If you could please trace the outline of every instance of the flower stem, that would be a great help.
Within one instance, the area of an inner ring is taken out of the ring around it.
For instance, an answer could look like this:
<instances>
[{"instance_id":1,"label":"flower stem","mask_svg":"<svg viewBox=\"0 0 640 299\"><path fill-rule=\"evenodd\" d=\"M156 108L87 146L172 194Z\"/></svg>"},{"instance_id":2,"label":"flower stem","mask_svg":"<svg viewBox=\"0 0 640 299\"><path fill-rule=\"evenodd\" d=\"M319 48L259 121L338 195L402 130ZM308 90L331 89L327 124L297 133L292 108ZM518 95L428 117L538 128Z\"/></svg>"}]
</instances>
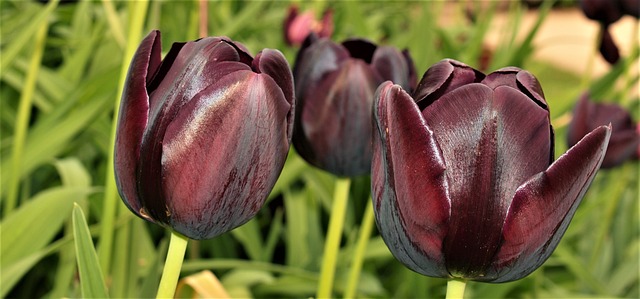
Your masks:
<instances>
[{"instance_id":1,"label":"flower stem","mask_svg":"<svg viewBox=\"0 0 640 299\"><path fill-rule=\"evenodd\" d=\"M364 259L364 254L373 228L374 220L374 216L372 200L369 198L363 217L359 236L353 258L346 289L344 294L344 298L355 298L358 283Z\"/></svg>"},{"instance_id":2,"label":"flower stem","mask_svg":"<svg viewBox=\"0 0 640 299\"><path fill-rule=\"evenodd\" d=\"M176 288L182 265L188 241L188 238L176 232L172 231L171 234L170 242L165 263L156 298L173 298L175 293Z\"/></svg>"},{"instance_id":3,"label":"flower stem","mask_svg":"<svg viewBox=\"0 0 640 299\"><path fill-rule=\"evenodd\" d=\"M336 262L340 244L349 194L350 182L350 178L339 178L336 182L329 226L325 243L323 260L321 268L320 278L317 293L317 298L327 298L331 297L333 286Z\"/></svg>"},{"instance_id":4,"label":"flower stem","mask_svg":"<svg viewBox=\"0 0 640 299\"><path fill-rule=\"evenodd\" d=\"M447 286L446 299L463 299L463 297L466 285L466 281L457 279L450 279L447 284Z\"/></svg>"}]
</instances>

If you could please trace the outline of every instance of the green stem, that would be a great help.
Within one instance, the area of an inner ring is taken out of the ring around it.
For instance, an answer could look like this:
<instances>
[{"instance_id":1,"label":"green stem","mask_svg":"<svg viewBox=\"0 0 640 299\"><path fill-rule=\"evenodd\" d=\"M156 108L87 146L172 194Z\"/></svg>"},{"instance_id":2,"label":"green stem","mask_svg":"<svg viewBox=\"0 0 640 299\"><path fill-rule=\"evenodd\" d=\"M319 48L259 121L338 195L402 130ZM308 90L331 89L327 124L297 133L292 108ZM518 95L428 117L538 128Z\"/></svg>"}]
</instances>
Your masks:
<instances>
[{"instance_id":1,"label":"green stem","mask_svg":"<svg viewBox=\"0 0 640 299\"><path fill-rule=\"evenodd\" d=\"M464 293L466 285L466 281L457 279L450 279L447 284L447 286L446 299L460 299L464 298Z\"/></svg>"},{"instance_id":2,"label":"green stem","mask_svg":"<svg viewBox=\"0 0 640 299\"><path fill-rule=\"evenodd\" d=\"M171 231L171 235L169 247L156 298L173 298L174 296L185 253L188 242L188 238L176 232Z\"/></svg>"},{"instance_id":3,"label":"green stem","mask_svg":"<svg viewBox=\"0 0 640 299\"><path fill-rule=\"evenodd\" d=\"M347 286L344 294L344 298L355 298L356 292L364 259L364 255L372 232L374 221L374 214L372 200L369 198L363 217L359 236L353 258Z\"/></svg>"},{"instance_id":4,"label":"green stem","mask_svg":"<svg viewBox=\"0 0 640 299\"><path fill-rule=\"evenodd\" d=\"M105 177L105 189L101 222L100 242L98 250L98 254L101 268L105 277L109 277L111 261L112 248L117 201L117 189L114 176L113 161L114 154L115 138L120 102L129 65L131 59L134 54L141 39L141 32L143 27L148 5L148 1L134 1L130 2L129 29L127 42L121 67L120 79L114 105L114 115L110 140L110 151L108 157L107 166Z\"/></svg>"},{"instance_id":5,"label":"green stem","mask_svg":"<svg viewBox=\"0 0 640 299\"><path fill-rule=\"evenodd\" d=\"M347 206L350 184L350 178L338 178L335 185L333 202L331 212L329 226L325 243L323 260L321 268L321 273L317 293L317 298L327 298L331 297L336 264L345 217Z\"/></svg>"},{"instance_id":6,"label":"green stem","mask_svg":"<svg viewBox=\"0 0 640 299\"><path fill-rule=\"evenodd\" d=\"M8 186L8 192L5 204L4 215L9 215L17 205L20 181L22 176L21 169L24 147L29 124L30 116L37 79L44 51L47 35L48 25L48 21L44 20L37 32L34 48L31 58L28 71L20 98L14 134L13 136L11 169L12 173Z\"/></svg>"}]
</instances>

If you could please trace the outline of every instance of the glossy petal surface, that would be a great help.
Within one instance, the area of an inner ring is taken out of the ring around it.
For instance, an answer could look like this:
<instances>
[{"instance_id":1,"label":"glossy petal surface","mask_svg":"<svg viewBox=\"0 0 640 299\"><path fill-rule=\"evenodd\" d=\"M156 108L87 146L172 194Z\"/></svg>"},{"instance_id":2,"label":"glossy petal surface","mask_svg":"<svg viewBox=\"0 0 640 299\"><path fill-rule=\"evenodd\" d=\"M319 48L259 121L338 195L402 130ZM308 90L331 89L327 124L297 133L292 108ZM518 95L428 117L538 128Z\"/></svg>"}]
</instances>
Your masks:
<instances>
[{"instance_id":1,"label":"glossy petal surface","mask_svg":"<svg viewBox=\"0 0 640 299\"><path fill-rule=\"evenodd\" d=\"M594 177L604 157L611 132L611 128L602 126L590 133L557 160L545 171L534 176L518 188L511 205L505 221L503 234L504 242L496 258L493 267L497 269L502 269L500 276L495 282L511 281L526 276L541 265L551 254L559 242L584 194Z\"/></svg>"},{"instance_id":2,"label":"glossy petal surface","mask_svg":"<svg viewBox=\"0 0 640 299\"><path fill-rule=\"evenodd\" d=\"M447 169L446 173L451 201L451 211L450 230L445 240L444 251L448 269L454 277L479 278L487 275L487 269L499 245L503 219L516 188L530 176L545 169L549 164L550 143L548 113L533 101L511 87L500 86L493 90L483 84L473 83L459 88L446 94L423 111L424 116L442 150Z\"/></svg>"},{"instance_id":3,"label":"glossy petal surface","mask_svg":"<svg viewBox=\"0 0 640 299\"><path fill-rule=\"evenodd\" d=\"M444 176L445 168L443 159L432 132L427 126L412 98L398 86L386 81L379 87L375 97L372 175L372 193L377 223L384 240L396 258L413 270L426 275L443 277L448 275L445 267L442 252L442 241L447 232L447 222L449 217L450 205L447 192L447 183Z\"/></svg>"},{"instance_id":4,"label":"glossy petal surface","mask_svg":"<svg viewBox=\"0 0 640 299\"><path fill-rule=\"evenodd\" d=\"M226 76L194 97L178 114L175 119L168 127L163 142L163 153L162 160L164 192L171 226L178 231L194 239L208 239L232 229L248 221L259 210L276 180L284 163L289 146L286 121L290 106L274 79L248 71L239 71Z\"/></svg>"},{"instance_id":5,"label":"glossy petal surface","mask_svg":"<svg viewBox=\"0 0 640 299\"><path fill-rule=\"evenodd\" d=\"M116 137L114 162L116 183L121 196L128 208L139 216L141 206L137 193L137 180L136 171L140 155L140 145L144 131L147 125L149 106L149 99L146 88L147 81L156 71L160 63L160 55L161 47L159 31L152 31L141 43L134 56L128 72L120 107Z\"/></svg>"}]
</instances>

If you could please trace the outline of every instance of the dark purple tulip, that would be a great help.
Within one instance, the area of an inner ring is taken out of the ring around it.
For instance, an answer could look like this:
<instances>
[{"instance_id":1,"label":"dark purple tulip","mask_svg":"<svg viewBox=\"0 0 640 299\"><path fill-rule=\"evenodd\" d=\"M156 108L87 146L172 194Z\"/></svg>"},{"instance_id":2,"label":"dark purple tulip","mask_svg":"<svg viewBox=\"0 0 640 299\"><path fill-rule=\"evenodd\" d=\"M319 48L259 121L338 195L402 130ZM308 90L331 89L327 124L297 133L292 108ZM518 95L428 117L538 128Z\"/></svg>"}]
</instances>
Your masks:
<instances>
[{"instance_id":1,"label":"dark purple tulip","mask_svg":"<svg viewBox=\"0 0 640 299\"><path fill-rule=\"evenodd\" d=\"M223 37L210 37L184 43L175 43L162 61L160 31L152 31L141 43L131 62L120 107L115 148L115 173L118 190L126 206L139 217L170 228L192 239L208 239L228 231L250 220L260 209L281 171L290 145L294 102L292 74L284 56L277 50L265 49L253 59L242 45Z\"/></svg>"},{"instance_id":2,"label":"dark purple tulip","mask_svg":"<svg viewBox=\"0 0 640 299\"><path fill-rule=\"evenodd\" d=\"M287 17L284 22L284 37L287 44L293 46L300 46L309 34L313 32L320 37L331 37L333 30L333 11L330 9L325 10L322 17L322 20L316 20L313 11L306 11L300 14L296 5L289 6Z\"/></svg>"},{"instance_id":3,"label":"dark purple tulip","mask_svg":"<svg viewBox=\"0 0 640 299\"><path fill-rule=\"evenodd\" d=\"M387 80L391 80L407 89L412 89L415 85L415 70L408 53L386 46L377 46L365 40L353 39L337 44L326 38L318 38L312 34L307 39L298 53L294 69L295 89L297 102L293 144L300 155L311 164L339 176L351 176L369 174L371 165L371 111L374 93L379 84Z\"/></svg>"},{"instance_id":4,"label":"dark purple tulip","mask_svg":"<svg viewBox=\"0 0 640 299\"><path fill-rule=\"evenodd\" d=\"M598 127L557 160L553 162L553 132L549 119L549 111L539 83L533 75L517 68L504 68L487 76L457 61L444 60L429 68L412 97L399 86L386 81L377 89L373 111L375 124L373 135L372 192L377 224L383 238L395 257L412 270L428 276L457 278L490 282L504 282L519 279L531 273L547 259L558 243L603 159L611 129L605 126Z\"/></svg>"},{"instance_id":5,"label":"dark purple tulip","mask_svg":"<svg viewBox=\"0 0 640 299\"><path fill-rule=\"evenodd\" d=\"M568 145L571 146L579 142L580 139L591 131L599 126L611 123L612 127L612 133L605 157L602 163L602 168L609 168L617 166L628 160L634 159L638 159L640 154L640 134L638 124L634 123L628 111L621 107L615 104L594 103L590 99L589 95L586 93L582 95L574 108L574 113L573 118L569 126L567 137Z\"/></svg>"},{"instance_id":6,"label":"dark purple tulip","mask_svg":"<svg viewBox=\"0 0 640 299\"><path fill-rule=\"evenodd\" d=\"M615 64L620 58L618 49L609 30L609 26L620 19L625 14L638 18L640 13L640 0L581 0L580 5L585 15L588 18L599 22L601 26L600 42L599 49L604 59L611 64Z\"/></svg>"}]
</instances>

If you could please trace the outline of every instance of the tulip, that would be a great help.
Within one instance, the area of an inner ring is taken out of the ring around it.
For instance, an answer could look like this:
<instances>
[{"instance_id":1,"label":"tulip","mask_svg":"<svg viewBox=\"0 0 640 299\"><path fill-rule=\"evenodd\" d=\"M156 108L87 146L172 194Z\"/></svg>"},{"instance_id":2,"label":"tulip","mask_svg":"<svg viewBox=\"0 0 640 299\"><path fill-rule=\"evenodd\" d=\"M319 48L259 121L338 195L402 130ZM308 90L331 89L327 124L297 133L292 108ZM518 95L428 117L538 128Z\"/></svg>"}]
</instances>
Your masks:
<instances>
[{"instance_id":1,"label":"tulip","mask_svg":"<svg viewBox=\"0 0 640 299\"><path fill-rule=\"evenodd\" d=\"M410 269L428 276L490 282L504 282L519 279L531 273L549 257L564 233L578 205L596 173L604 156L611 129L606 126L596 128L554 162L553 130L550 124L548 107L538 80L528 72L512 67L501 69L486 76L473 68L453 60L443 60L428 69L412 97L398 85L386 81L377 89L373 111L375 126L373 134L372 196L377 224L381 235L395 257Z\"/></svg>"},{"instance_id":2,"label":"tulip","mask_svg":"<svg viewBox=\"0 0 640 299\"><path fill-rule=\"evenodd\" d=\"M626 161L633 159L638 159L640 155L640 126L633 121L628 111L616 104L593 103L588 93L584 93L580 98L574 108L574 114L568 130L567 139L568 145L572 146L578 143L581 138L597 127L603 125L611 123L612 127L612 133L606 153L601 168L611 168L620 165Z\"/></svg>"},{"instance_id":3,"label":"tulip","mask_svg":"<svg viewBox=\"0 0 640 299\"><path fill-rule=\"evenodd\" d=\"M300 46L304 41L308 35L312 33L312 32L320 37L330 37L333 32L333 12L330 8L324 11L321 22L315 19L313 11L306 11L300 14L296 6L290 6L287 16L284 23L284 37L287 44L293 46Z\"/></svg>"},{"instance_id":4,"label":"tulip","mask_svg":"<svg viewBox=\"0 0 640 299\"><path fill-rule=\"evenodd\" d=\"M184 43L175 43L162 61L160 31L152 31L142 42L132 60L125 84L117 126L115 150L115 174L118 190L126 206L139 217L174 230L192 239L209 239L230 230L250 220L261 207L283 168L290 144L294 101L292 75L284 56L276 50L265 49L253 59L243 46L224 37L210 37Z\"/></svg>"},{"instance_id":5,"label":"tulip","mask_svg":"<svg viewBox=\"0 0 640 299\"><path fill-rule=\"evenodd\" d=\"M638 19L640 12L640 0L581 0L580 5L586 17L599 22L601 27L601 31L599 44L599 49L604 59L611 64L615 64L619 59L619 51L609 30L609 26L619 20L624 14L629 15Z\"/></svg>"},{"instance_id":6,"label":"tulip","mask_svg":"<svg viewBox=\"0 0 640 299\"><path fill-rule=\"evenodd\" d=\"M411 59L407 51L402 52L390 46L377 46L370 42L360 39L353 39L337 44L328 39L311 35L299 51L294 68L295 91L297 102L293 144L300 155L311 164L339 176L355 176L370 173L371 157L371 113L374 92L380 83L390 80L410 90L415 84L415 70Z\"/></svg>"}]
</instances>

